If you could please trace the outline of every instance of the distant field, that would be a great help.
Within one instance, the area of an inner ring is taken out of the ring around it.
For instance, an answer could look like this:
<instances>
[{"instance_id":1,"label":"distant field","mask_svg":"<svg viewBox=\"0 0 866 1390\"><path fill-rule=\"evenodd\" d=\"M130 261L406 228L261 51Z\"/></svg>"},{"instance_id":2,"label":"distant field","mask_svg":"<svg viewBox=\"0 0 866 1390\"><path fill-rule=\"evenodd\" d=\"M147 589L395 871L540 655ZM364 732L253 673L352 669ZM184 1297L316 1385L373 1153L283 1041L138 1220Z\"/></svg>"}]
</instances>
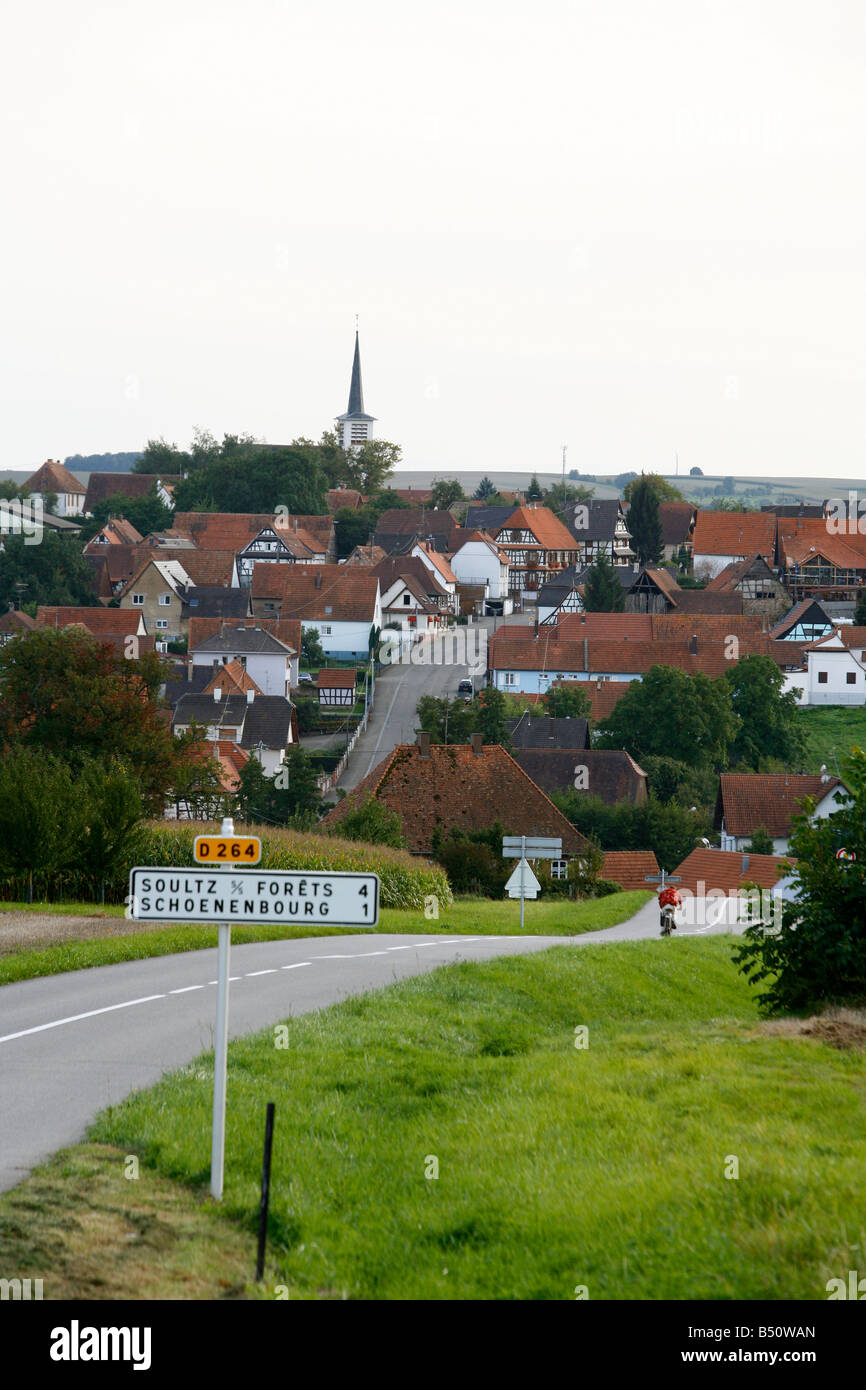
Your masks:
<instances>
[{"instance_id":1,"label":"distant field","mask_svg":"<svg viewBox=\"0 0 866 1390\"><path fill-rule=\"evenodd\" d=\"M830 774L838 773L837 760L854 746L866 747L866 706L852 707L829 706L820 708L801 709L800 715L807 737L807 754L806 771L817 774L825 763Z\"/></svg>"}]
</instances>

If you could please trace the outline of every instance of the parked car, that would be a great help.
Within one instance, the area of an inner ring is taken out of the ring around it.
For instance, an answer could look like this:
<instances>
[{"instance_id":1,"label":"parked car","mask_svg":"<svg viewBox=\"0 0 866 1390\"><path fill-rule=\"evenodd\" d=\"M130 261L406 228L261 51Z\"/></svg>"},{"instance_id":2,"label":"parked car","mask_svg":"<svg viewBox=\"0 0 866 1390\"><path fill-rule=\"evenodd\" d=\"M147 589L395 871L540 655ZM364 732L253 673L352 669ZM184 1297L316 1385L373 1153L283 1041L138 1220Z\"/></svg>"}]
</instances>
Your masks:
<instances>
[{"instance_id":1,"label":"parked car","mask_svg":"<svg viewBox=\"0 0 866 1390\"><path fill-rule=\"evenodd\" d=\"M472 679L464 679L459 682L457 689L458 696L463 698L464 702L469 702L473 699L474 691Z\"/></svg>"},{"instance_id":2,"label":"parked car","mask_svg":"<svg viewBox=\"0 0 866 1390\"><path fill-rule=\"evenodd\" d=\"M300 672L298 676L298 685L310 685L314 684L312 675L306 672Z\"/></svg>"}]
</instances>

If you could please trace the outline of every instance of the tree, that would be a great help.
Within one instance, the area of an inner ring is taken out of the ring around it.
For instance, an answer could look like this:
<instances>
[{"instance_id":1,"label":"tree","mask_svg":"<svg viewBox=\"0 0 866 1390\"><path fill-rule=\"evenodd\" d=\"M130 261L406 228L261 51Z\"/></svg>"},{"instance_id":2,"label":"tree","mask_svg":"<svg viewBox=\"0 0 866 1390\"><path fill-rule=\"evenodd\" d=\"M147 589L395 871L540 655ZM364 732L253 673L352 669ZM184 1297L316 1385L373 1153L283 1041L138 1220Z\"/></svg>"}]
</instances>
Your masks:
<instances>
[{"instance_id":1,"label":"tree","mask_svg":"<svg viewBox=\"0 0 866 1390\"><path fill-rule=\"evenodd\" d=\"M382 489L386 481L390 478L401 458L401 449L399 445L383 440L367 440L358 447L345 452L345 470L347 483L364 494L374 493Z\"/></svg>"},{"instance_id":2,"label":"tree","mask_svg":"<svg viewBox=\"0 0 866 1390\"><path fill-rule=\"evenodd\" d=\"M371 844L382 844L397 848L406 848L406 842L403 832L402 820L399 813L370 795L362 804L349 812L330 828L330 834Z\"/></svg>"},{"instance_id":3,"label":"tree","mask_svg":"<svg viewBox=\"0 0 866 1390\"><path fill-rule=\"evenodd\" d=\"M161 716L156 694L165 679L162 662L154 653L145 653L137 660L128 660L80 629L43 629L18 635L0 649L0 746L33 748L65 759L74 772L88 758L120 761L139 782L146 809L152 814L162 814L165 795L173 780L182 749Z\"/></svg>"},{"instance_id":4,"label":"tree","mask_svg":"<svg viewBox=\"0 0 866 1390\"><path fill-rule=\"evenodd\" d=\"M693 849L697 841L709 828L709 821L675 802L660 802L651 794L641 806L626 801L609 805L597 797L572 788L567 793L553 794L552 800L574 826L585 836L597 842L603 850L652 850L661 866L671 873Z\"/></svg>"},{"instance_id":5,"label":"tree","mask_svg":"<svg viewBox=\"0 0 866 1390\"><path fill-rule=\"evenodd\" d=\"M510 748L510 737L508 727L509 712L505 694L492 686L488 686L479 693L473 705L466 708L474 709L475 721L475 732L481 732L484 744L499 744L506 748Z\"/></svg>"},{"instance_id":6,"label":"tree","mask_svg":"<svg viewBox=\"0 0 866 1390\"><path fill-rule=\"evenodd\" d=\"M163 476L177 476L187 471L191 463L190 454L180 450L174 442L170 444L163 438L148 440L144 451L134 463L131 471L135 473Z\"/></svg>"},{"instance_id":7,"label":"tree","mask_svg":"<svg viewBox=\"0 0 866 1390\"><path fill-rule=\"evenodd\" d=\"M699 466L695 466L689 469L689 477L703 477L704 475L702 470Z\"/></svg>"},{"instance_id":8,"label":"tree","mask_svg":"<svg viewBox=\"0 0 866 1390\"><path fill-rule=\"evenodd\" d=\"M854 624L858 626L866 625L866 588L862 588L859 592L854 614Z\"/></svg>"},{"instance_id":9,"label":"tree","mask_svg":"<svg viewBox=\"0 0 866 1390\"><path fill-rule=\"evenodd\" d=\"M546 698L547 712L550 716L558 718L582 718L589 719L591 712L591 702L582 688L582 681L569 681L555 684L548 690Z\"/></svg>"},{"instance_id":10,"label":"tree","mask_svg":"<svg viewBox=\"0 0 866 1390\"><path fill-rule=\"evenodd\" d=\"M636 479L640 476L634 471L627 471L616 476L614 480L614 485L621 490L627 487L632 480Z\"/></svg>"},{"instance_id":11,"label":"tree","mask_svg":"<svg viewBox=\"0 0 866 1390\"><path fill-rule=\"evenodd\" d=\"M862 1001L866 996L866 753L857 747L842 762L842 776L851 794L831 817L809 821L815 800L803 801L803 815L796 817L788 846L796 862L792 874L792 899L773 911L762 911L748 928L734 952L734 960L752 984L766 983L766 988L758 997L761 1007L768 1012L799 1010L839 1002ZM838 849L857 857L836 859Z\"/></svg>"},{"instance_id":12,"label":"tree","mask_svg":"<svg viewBox=\"0 0 866 1390\"><path fill-rule=\"evenodd\" d=\"M761 855L774 855L774 843L765 826L761 825L753 831L750 842L746 848L746 853Z\"/></svg>"},{"instance_id":13,"label":"tree","mask_svg":"<svg viewBox=\"0 0 866 1390\"><path fill-rule=\"evenodd\" d=\"M655 564L662 559L664 551L662 529L659 517L659 502L655 491L648 478L640 478L631 485L630 503L628 513L628 527L640 565Z\"/></svg>"},{"instance_id":14,"label":"tree","mask_svg":"<svg viewBox=\"0 0 866 1390\"><path fill-rule=\"evenodd\" d=\"M737 735L739 723L732 706L730 688L724 678L714 681L701 672L692 676L676 668L657 665L650 668L641 681L633 681L610 715L599 724L600 747L624 749L639 761L643 755L659 755L698 767L724 767L729 749Z\"/></svg>"},{"instance_id":15,"label":"tree","mask_svg":"<svg viewBox=\"0 0 866 1390\"><path fill-rule=\"evenodd\" d=\"M476 721L474 703L465 703L461 700L451 700L447 697L422 696L417 705L416 714L420 729L429 733L433 744L468 744L470 732L475 731Z\"/></svg>"},{"instance_id":16,"label":"tree","mask_svg":"<svg viewBox=\"0 0 866 1390\"><path fill-rule=\"evenodd\" d=\"M45 527L38 544L27 544L29 536L17 534L3 536L0 554L0 610L6 611L10 603L20 607L18 584L25 586L22 591L28 604L60 606L97 606L92 569L82 553L80 539L71 534L60 534Z\"/></svg>"},{"instance_id":17,"label":"tree","mask_svg":"<svg viewBox=\"0 0 866 1390\"><path fill-rule=\"evenodd\" d=\"M540 484L535 474L533 474L525 494L527 501L532 501L537 502L542 500L543 492Z\"/></svg>"},{"instance_id":18,"label":"tree","mask_svg":"<svg viewBox=\"0 0 866 1390\"><path fill-rule=\"evenodd\" d=\"M239 815L247 822L283 825L291 824L302 828L314 824L321 806L321 795L316 768L308 754L298 745L292 745L287 751L285 759L272 777L266 775L259 760L253 755L240 773L237 797Z\"/></svg>"},{"instance_id":19,"label":"tree","mask_svg":"<svg viewBox=\"0 0 866 1390\"><path fill-rule=\"evenodd\" d=\"M225 436L217 458L210 457L209 446L202 444L202 463L177 485L174 496L175 506L181 512L203 507L209 510L228 512L273 513L281 505L291 513L310 515L326 512L326 479L321 467L313 464L303 452L290 446L265 445L234 436Z\"/></svg>"},{"instance_id":20,"label":"tree","mask_svg":"<svg viewBox=\"0 0 866 1390\"><path fill-rule=\"evenodd\" d=\"M473 495L474 499L480 502L484 502L488 501L490 497L496 493L497 489L486 474L480 482Z\"/></svg>"},{"instance_id":21,"label":"tree","mask_svg":"<svg viewBox=\"0 0 866 1390\"><path fill-rule=\"evenodd\" d=\"M641 483L647 484L655 494L658 502L679 501L684 501L683 495L677 487L656 473L641 474L638 478L636 474L625 486L623 492L623 500L630 502L635 488Z\"/></svg>"},{"instance_id":22,"label":"tree","mask_svg":"<svg viewBox=\"0 0 866 1390\"><path fill-rule=\"evenodd\" d=\"M32 901L33 875L50 875L68 867L74 860L80 836L80 810L73 777L68 765L63 759L32 748L17 746L6 750L0 761L0 843L3 847L1 872L6 876L26 876L28 883L27 900Z\"/></svg>"},{"instance_id":23,"label":"tree","mask_svg":"<svg viewBox=\"0 0 866 1390\"><path fill-rule=\"evenodd\" d=\"M162 502L157 493L156 483L141 497L131 497L121 494L116 494L95 503L91 517L83 526L81 537L84 541L91 539L106 523L111 516L119 516L129 521L142 536L168 529L172 524L173 510Z\"/></svg>"},{"instance_id":24,"label":"tree","mask_svg":"<svg viewBox=\"0 0 866 1390\"><path fill-rule=\"evenodd\" d=\"M313 666L317 667L325 662L326 658L319 639L319 630L315 628L302 628L301 647L301 662L305 667Z\"/></svg>"},{"instance_id":25,"label":"tree","mask_svg":"<svg viewBox=\"0 0 866 1390\"><path fill-rule=\"evenodd\" d=\"M544 494L544 502L550 508L560 514L567 508L571 507L576 503L588 503L594 496L594 489L581 484L576 486L559 481L548 488Z\"/></svg>"},{"instance_id":26,"label":"tree","mask_svg":"<svg viewBox=\"0 0 866 1390\"><path fill-rule=\"evenodd\" d=\"M782 692L784 674L772 659L764 655L754 654L732 664L723 677L730 692L732 710L740 723L731 751L732 758L756 770L766 758L777 758L788 764L798 762L805 752L805 738L794 691Z\"/></svg>"},{"instance_id":27,"label":"tree","mask_svg":"<svg viewBox=\"0 0 866 1390\"><path fill-rule=\"evenodd\" d=\"M465 499L465 494L461 484L457 479L446 480L442 479L433 483L431 504L434 508L445 510L450 508L460 501Z\"/></svg>"},{"instance_id":28,"label":"tree","mask_svg":"<svg viewBox=\"0 0 866 1390\"><path fill-rule=\"evenodd\" d=\"M584 608L589 612L622 612L625 607L625 596L623 588L616 576L614 567L606 553L600 552L586 574L584 582Z\"/></svg>"}]
</instances>

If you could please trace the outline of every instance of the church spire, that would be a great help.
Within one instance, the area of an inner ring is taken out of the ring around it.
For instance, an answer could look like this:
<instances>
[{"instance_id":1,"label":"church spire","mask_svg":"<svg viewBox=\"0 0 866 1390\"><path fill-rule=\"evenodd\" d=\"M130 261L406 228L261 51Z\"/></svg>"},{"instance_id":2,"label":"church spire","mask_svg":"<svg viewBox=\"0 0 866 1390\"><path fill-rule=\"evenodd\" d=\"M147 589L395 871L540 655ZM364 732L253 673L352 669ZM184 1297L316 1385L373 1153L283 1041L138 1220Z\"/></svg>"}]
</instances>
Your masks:
<instances>
[{"instance_id":1,"label":"church spire","mask_svg":"<svg viewBox=\"0 0 866 1390\"><path fill-rule=\"evenodd\" d=\"M344 450L363 443L373 436L372 426L376 418L365 413L364 406L360 359L359 335L356 315L356 330L354 352L348 406L346 413L337 417L335 421L340 442Z\"/></svg>"}]
</instances>

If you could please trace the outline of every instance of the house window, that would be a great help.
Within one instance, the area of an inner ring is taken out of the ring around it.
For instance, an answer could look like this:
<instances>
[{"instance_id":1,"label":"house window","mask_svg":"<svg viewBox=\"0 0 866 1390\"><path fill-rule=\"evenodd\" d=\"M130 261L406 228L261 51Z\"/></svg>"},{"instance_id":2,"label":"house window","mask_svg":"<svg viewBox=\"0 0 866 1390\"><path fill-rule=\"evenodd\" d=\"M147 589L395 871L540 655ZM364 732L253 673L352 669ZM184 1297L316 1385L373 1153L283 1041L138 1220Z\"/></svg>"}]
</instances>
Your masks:
<instances>
[{"instance_id":1,"label":"house window","mask_svg":"<svg viewBox=\"0 0 866 1390\"><path fill-rule=\"evenodd\" d=\"M568 861L564 859L560 860L551 860L551 879L563 880L568 878Z\"/></svg>"},{"instance_id":2,"label":"house window","mask_svg":"<svg viewBox=\"0 0 866 1390\"><path fill-rule=\"evenodd\" d=\"M403 595L403 601L404 605L409 605L411 602L411 596L408 592Z\"/></svg>"},{"instance_id":3,"label":"house window","mask_svg":"<svg viewBox=\"0 0 866 1390\"><path fill-rule=\"evenodd\" d=\"M331 625L322 624L320 628L321 635L328 636L332 635L332 630Z\"/></svg>"},{"instance_id":4,"label":"house window","mask_svg":"<svg viewBox=\"0 0 866 1390\"><path fill-rule=\"evenodd\" d=\"M822 684L826 684L828 680L828 674L825 670L818 673L818 683Z\"/></svg>"},{"instance_id":5,"label":"house window","mask_svg":"<svg viewBox=\"0 0 866 1390\"><path fill-rule=\"evenodd\" d=\"M168 625L168 621L164 619L156 619L156 629L167 629Z\"/></svg>"},{"instance_id":6,"label":"house window","mask_svg":"<svg viewBox=\"0 0 866 1390\"><path fill-rule=\"evenodd\" d=\"M133 606L143 606L145 602L145 594L132 594L132 602Z\"/></svg>"},{"instance_id":7,"label":"house window","mask_svg":"<svg viewBox=\"0 0 866 1390\"><path fill-rule=\"evenodd\" d=\"M856 672L847 672L846 675L846 680L847 684L852 685L856 684Z\"/></svg>"},{"instance_id":8,"label":"house window","mask_svg":"<svg viewBox=\"0 0 866 1390\"><path fill-rule=\"evenodd\" d=\"M504 673L504 680L503 682L505 686L511 686L516 685L516 673L510 671Z\"/></svg>"},{"instance_id":9,"label":"house window","mask_svg":"<svg viewBox=\"0 0 866 1390\"><path fill-rule=\"evenodd\" d=\"M164 593L159 595L158 600L158 606L169 606L171 601L171 597L170 593Z\"/></svg>"}]
</instances>

